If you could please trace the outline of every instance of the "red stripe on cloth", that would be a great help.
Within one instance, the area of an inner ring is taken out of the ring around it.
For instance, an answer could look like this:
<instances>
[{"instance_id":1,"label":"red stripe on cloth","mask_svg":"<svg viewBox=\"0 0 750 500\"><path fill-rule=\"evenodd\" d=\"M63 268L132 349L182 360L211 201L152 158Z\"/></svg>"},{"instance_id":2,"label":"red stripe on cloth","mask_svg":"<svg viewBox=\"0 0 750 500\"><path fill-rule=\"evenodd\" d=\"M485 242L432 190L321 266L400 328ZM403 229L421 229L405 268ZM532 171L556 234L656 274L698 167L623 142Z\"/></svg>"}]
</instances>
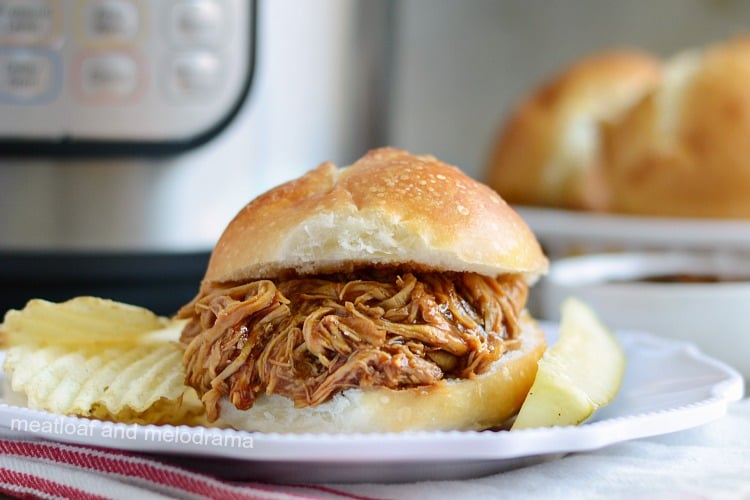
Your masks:
<instances>
[{"instance_id":1,"label":"red stripe on cloth","mask_svg":"<svg viewBox=\"0 0 750 500\"><path fill-rule=\"evenodd\" d=\"M289 498L308 499L312 497L276 490L269 486L255 485L228 485L208 475L192 472L126 452L75 445L68 445L39 442L0 440L0 449L3 453L46 460L53 463L62 463L95 471L140 479L162 486L195 494L215 498L230 496L236 498L244 498L252 500L261 500L269 497L265 494L272 493ZM353 498L347 493L330 489L326 491L347 498Z\"/></svg>"},{"instance_id":2,"label":"red stripe on cloth","mask_svg":"<svg viewBox=\"0 0 750 500\"><path fill-rule=\"evenodd\" d=\"M310 490L319 491L338 496L344 498L354 500L380 500L377 498L358 495L320 485L314 484L293 484L295 485L290 485L291 487Z\"/></svg>"},{"instance_id":3,"label":"red stripe on cloth","mask_svg":"<svg viewBox=\"0 0 750 500\"><path fill-rule=\"evenodd\" d=\"M7 484L18 485L26 495L34 494L38 496L40 495L87 500L106 500L106 497L91 494L83 490L61 483L49 480L30 474L11 470L6 468L0 467L0 481ZM2 491L17 496L19 491L9 488L2 487Z\"/></svg>"}]
</instances>

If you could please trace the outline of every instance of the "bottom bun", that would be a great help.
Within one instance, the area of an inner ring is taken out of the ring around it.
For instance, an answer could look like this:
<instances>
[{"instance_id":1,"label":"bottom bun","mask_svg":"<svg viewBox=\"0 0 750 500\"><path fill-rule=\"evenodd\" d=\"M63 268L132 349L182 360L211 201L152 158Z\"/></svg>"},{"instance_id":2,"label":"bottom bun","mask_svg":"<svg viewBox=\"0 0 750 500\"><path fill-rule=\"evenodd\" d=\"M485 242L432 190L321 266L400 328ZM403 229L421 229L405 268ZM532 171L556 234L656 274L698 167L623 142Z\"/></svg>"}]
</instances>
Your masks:
<instances>
[{"instance_id":1,"label":"bottom bun","mask_svg":"<svg viewBox=\"0 0 750 500\"><path fill-rule=\"evenodd\" d=\"M278 395L260 395L250 410L238 410L226 397L220 404L222 422L240 430L286 433L356 433L451 430L477 430L500 427L518 412L535 378L538 362L546 348L544 334L528 313L524 312L521 322L520 348L508 352L492 365L490 370L471 379L448 379L431 387L396 390L382 388L350 389L336 395L330 401L313 407L295 408L291 399Z\"/></svg>"}]
</instances>

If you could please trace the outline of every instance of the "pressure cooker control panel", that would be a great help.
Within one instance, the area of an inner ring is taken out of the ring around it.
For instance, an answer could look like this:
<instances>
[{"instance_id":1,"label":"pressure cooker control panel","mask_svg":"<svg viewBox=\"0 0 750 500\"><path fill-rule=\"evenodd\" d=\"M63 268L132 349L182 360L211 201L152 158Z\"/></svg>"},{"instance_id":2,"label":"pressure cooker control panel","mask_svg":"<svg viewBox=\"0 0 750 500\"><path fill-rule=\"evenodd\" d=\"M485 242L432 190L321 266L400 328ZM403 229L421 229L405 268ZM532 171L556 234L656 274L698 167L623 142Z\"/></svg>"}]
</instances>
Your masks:
<instances>
[{"instance_id":1,"label":"pressure cooker control panel","mask_svg":"<svg viewBox=\"0 0 750 500\"><path fill-rule=\"evenodd\" d=\"M228 122L242 103L249 89L254 62L254 1L241 0L0 0L0 155L14 143L54 145L79 145L83 154L87 144L133 145L184 145L215 133Z\"/></svg>"}]
</instances>

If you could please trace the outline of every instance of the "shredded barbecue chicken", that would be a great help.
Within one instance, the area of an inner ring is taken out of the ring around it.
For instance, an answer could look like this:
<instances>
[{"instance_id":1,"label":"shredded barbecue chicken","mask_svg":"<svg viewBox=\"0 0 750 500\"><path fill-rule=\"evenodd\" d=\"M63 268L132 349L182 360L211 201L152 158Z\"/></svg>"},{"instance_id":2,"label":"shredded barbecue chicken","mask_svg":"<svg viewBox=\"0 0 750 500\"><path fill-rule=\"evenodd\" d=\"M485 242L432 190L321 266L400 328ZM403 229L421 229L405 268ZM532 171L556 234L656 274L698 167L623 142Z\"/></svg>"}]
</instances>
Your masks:
<instances>
[{"instance_id":1,"label":"shredded barbecue chicken","mask_svg":"<svg viewBox=\"0 0 750 500\"><path fill-rule=\"evenodd\" d=\"M321 404L340 392L353 387L384 387L395 389L432 385L445 378L469 378L484 371L507 351L518 347L519 315L527 299L528 285L520 275L507 275L494 279L471 273L398 272L380 269L350 274L338 274L280 280L260 280L244 283L215 284L205 287L197 298L181 310L177 316L190 319L181 336L185 351L186 382L199 392L211 421L219 417L219 401L226 396L239 409L250 409L260 393L280 394L292 399L297 407Z\"/></svg>"}]
</instances>

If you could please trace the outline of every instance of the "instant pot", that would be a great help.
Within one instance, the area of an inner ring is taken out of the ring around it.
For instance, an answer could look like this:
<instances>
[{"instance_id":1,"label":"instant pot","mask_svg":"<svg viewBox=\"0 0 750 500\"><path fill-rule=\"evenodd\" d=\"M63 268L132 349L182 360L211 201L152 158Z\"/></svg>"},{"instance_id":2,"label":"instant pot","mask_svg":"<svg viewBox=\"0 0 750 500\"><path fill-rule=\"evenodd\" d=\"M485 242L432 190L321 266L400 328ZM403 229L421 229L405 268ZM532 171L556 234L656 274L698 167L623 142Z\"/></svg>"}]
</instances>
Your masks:
<instances>
[{"instance_id":1,"label":"instant pot","mask_svg":"<svg viewBox=\"0 0 750 500\"><path fill-rule=\"evenodd\" d=\"M19 308L33 296L58 301L78 295L98 295L141 305L169 315L195 295L213 245L232 216L252 197L329 159L344 165L378 142L382 124L378 99L388 21L387 4L329 0L319 2L227 0L0 0L0 310Z\"/></svg>"}]
</instances>

